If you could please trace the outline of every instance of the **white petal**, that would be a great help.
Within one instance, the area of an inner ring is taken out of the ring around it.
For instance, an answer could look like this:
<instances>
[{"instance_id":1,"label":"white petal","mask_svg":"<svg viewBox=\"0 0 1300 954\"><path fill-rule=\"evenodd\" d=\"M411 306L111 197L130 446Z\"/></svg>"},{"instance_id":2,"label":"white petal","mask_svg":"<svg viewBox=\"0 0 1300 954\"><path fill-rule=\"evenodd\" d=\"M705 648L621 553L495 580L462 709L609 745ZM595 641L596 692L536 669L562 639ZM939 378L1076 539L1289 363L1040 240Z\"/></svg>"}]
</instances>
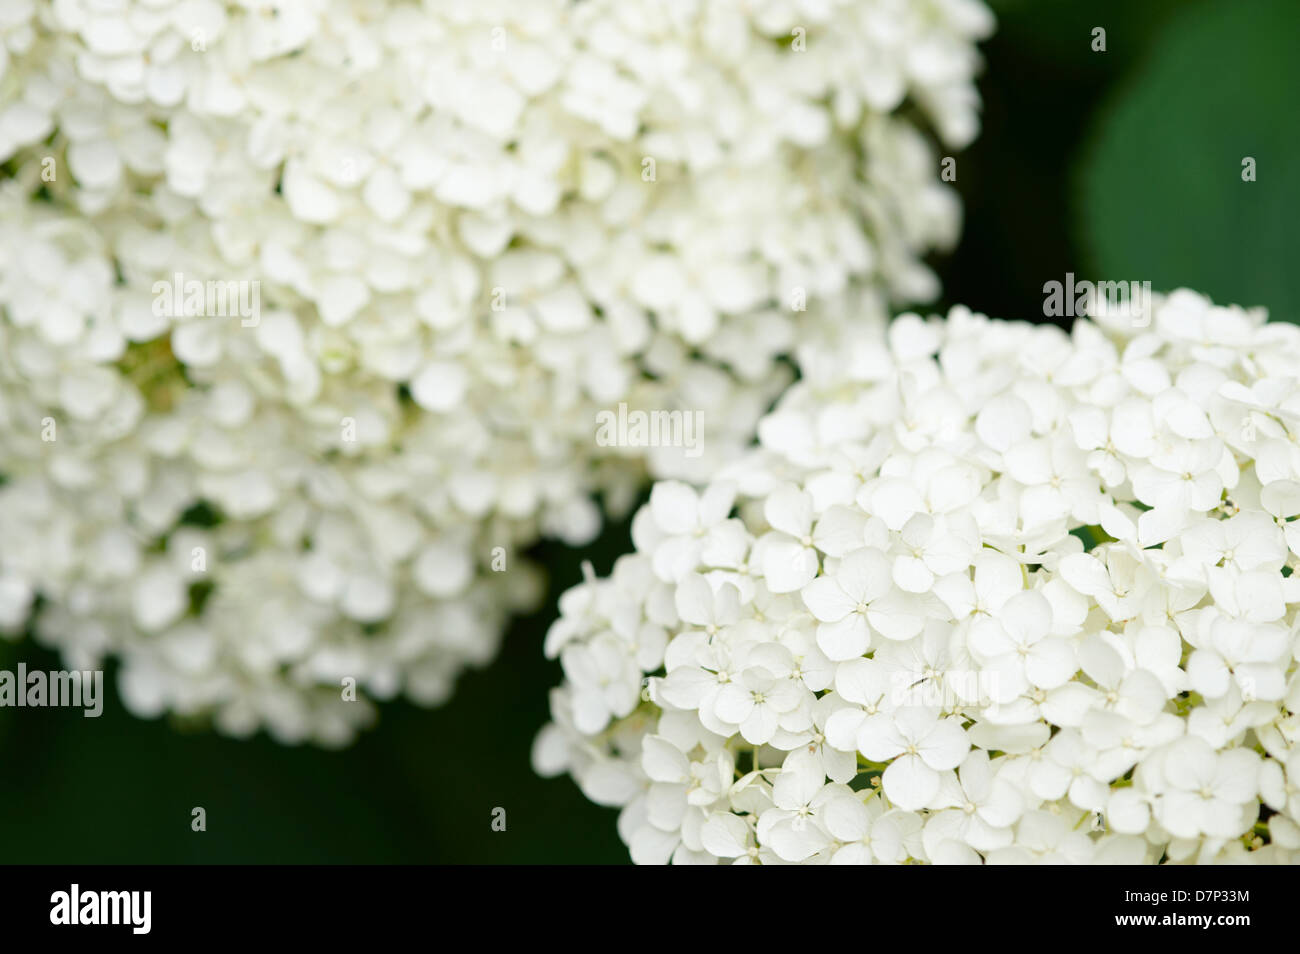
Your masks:
<instances>
[{"instance_id":1,"label":"white petal","mask_svg":"<svg viewBox=\"0 0 1300 954\"><path fill-rule=\"evenodd\" d=\"M813 548L803 546L793 540L771 540L764 549L762 567L765 581L772 593L788 593L802 588L816 577L819 562Z\"/></svg>"},{"instance_id":2,"label":"white petal","mask_svg":"<svg viewBox=\"0 0 1300 954\"><path fill-rule=\"evenodd\" d=\"M747 854L750 829L742 818L729 812L713 812L701 828L701 841L705 849L714 855L723 858L732 858Z\"/></svg>"},{"instance_id":3,"label":"white petal","mask_svg":"<svg viewBox=\"0 0 1300 954\"><path fill-rule=\"evenodd\" d=\"M764 511L767 521L773 528L796 538L800 538L810 533L812 521L812 496L792 485L784 485L771 493L765 501Z\"/></svg>"},{"instance_id":4,"label":"white petal","mask_svg":"<svg viewBox=\"0 0 1300 954\"><path fill-rule=\"evenodd\" d=\"M883 774L882 783L885 793L894 804L900 808L913 811L923 809L937 793L939 788L939 775L916 755L904 755L892 761Z\"/></svg>"},{"instance_id":5,"label":"white petal","mask_svg":"<svg viewBox=\"0 0 1300 954\"><path fill-rule=\"evenodd\" d=\"M820 623L817 628L817 645L828 658L833 661L850 660L862 656L870 646L870 632L866 620L859 614L853 613L841 620L829 623Z\"/></svg>"},{"instance_id":6,"label":"white petal","mask_svg":"<svg viewBox=\"0 0 1300 954\"><path fill-rule=\"evenodd\" d=\"M823 622L835 622L843 619L856 610L857 603L845 593L835 578L822 577L812 581L802 588L800 593L802 600L814 617Z\"/></svg>"},{"instance_id":7,"label":"white petal","mask_svg":"<svg viewBox=\"0 0 1300 954\"><path fill-rule=\"evenodd\" d=\"M680 783L689 778L690 770L689 761L683 753L668 741L658 736L648 736L643 740L641 765L648 777L654 781Z\"/></svg>"}]
</instances>

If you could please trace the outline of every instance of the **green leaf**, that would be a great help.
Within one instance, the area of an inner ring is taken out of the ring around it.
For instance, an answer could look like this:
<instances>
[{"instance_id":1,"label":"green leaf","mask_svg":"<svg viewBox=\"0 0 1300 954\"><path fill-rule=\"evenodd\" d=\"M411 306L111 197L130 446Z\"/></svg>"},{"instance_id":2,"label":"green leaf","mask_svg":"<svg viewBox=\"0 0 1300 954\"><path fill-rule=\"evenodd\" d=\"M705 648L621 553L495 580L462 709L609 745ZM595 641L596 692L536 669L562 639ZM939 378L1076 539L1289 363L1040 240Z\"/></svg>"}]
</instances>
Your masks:
<instances>
[{"instance_id":1,"label":"green leaf","mask_svg":"<svg viewBox=\"0 0 1300 954\"><path fill-rule=\"evenodd\" d=\"M1077 175L1075 223L1092 274L1079 276L1086 279L1150 281L1155 292L1190 286L1222 303L1267 306L1273 319L1300 321L1300 271L1295 262L1300 204L1300 119L1295 96L1300 87L1300 57L1295 56L1295 37L1300 35L1300 4L1293 0L1220 0L1191 7L1168 26L1149 58L1102 111ZM1254 158L1256 182L1243 181L1243 160Z\"/></svg>"}]
</instances>

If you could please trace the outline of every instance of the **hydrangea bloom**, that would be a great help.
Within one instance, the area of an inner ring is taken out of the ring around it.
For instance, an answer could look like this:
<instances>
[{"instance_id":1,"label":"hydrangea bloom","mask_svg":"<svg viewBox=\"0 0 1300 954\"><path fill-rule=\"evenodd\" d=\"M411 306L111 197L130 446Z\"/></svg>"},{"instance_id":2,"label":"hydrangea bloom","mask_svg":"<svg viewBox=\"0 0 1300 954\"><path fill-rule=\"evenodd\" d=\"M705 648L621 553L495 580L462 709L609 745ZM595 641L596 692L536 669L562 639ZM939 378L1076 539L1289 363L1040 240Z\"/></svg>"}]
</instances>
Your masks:
<instances>
[{"instance_id":1,"label":"hydrangea bloom","mask_svg":"<svg viewBox=\"0 0 1300 954\"><path fill-rule=\"evenodd\" d=\"M992 24L979 0L846 0L733 4L623 0L390 4L379 1L16 0L0 17L0 336L0 630L21 632L35 605L37 634L83 667L119 655L126 701L136 712L210 712L231 733L266 726L281 739L344 740L369 711L365 696L445 699L460 668L491 658L506 614L537 595L515 551L547 532L577 543L597 531L596 491L617 511L646 477L703 474L748 440L761 411L789 380L781 358L807 329L839 321L841 296L920 301L937 290L920 257L955 238L959 210L922 125L956 148L977 131L974 43ZM622 405L645 410L707 409L705 454L593 442L597 411ZM357 680L362 698L344 705L339 682Z\"/></svg>"},{"instance_id":2,"label":"hydrangea bloom","mask_svg":"<svg viewBox=\"0 0 1300 954\"><path fill-rule=\"evenodd\" d=\"M957 307L944 319L907 315L799 354L803 377L760 424L760 446L698 490L682 482L661 481L633 522L634 553L564 595L546 646L565 671L533 756L543 774L570 773L592 801L622 808L618 827L635 861L693 863L1300 862L1300 674L1300 576L1300 328L1179 290L1131 316L1079 319L1071 330L991 320Z\"/></svg>"}]
</instances>

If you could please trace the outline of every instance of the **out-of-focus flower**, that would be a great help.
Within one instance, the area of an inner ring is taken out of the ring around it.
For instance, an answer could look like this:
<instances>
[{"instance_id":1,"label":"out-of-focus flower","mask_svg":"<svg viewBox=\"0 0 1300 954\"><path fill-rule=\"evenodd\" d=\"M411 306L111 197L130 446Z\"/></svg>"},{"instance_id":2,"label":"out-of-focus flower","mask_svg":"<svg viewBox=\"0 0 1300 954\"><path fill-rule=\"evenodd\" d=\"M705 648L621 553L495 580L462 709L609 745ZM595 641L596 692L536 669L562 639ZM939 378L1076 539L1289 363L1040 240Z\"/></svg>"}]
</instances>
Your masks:
<instances>
[{"instance_id":1,"label":"out-of-focus flower","mask_svg":"<svg viewBox=\"0 0 1300 954\"><path fill-rule=\"evenodd\" d=\"M518 551L545 533L581 543L598 531L597 494L612 512L627 508L647 477L705 475L750 441L756 420L790 378L782 356L847 313L937 293L922 256L956 238L960 212L923 124L954 150L977 132L975 42L992 24L977 0L849 0L731 4L612 0L391 4L377 0L18 2L0 13L0 289L0 627L19 632L35 606L37 635L83 665L119 655L126 701L136 712L211 712L229 732L266 726L281 740L343 741L369 715L369 699L404 693L426 704L446 699L461 668L490 661L508 613L533 603L538 589ZM690 441L648 439L634 429L600 440L598 414L693 415ZM729 528L714 528L699 546L726 548Z\"/></svg>"}]
</instances>

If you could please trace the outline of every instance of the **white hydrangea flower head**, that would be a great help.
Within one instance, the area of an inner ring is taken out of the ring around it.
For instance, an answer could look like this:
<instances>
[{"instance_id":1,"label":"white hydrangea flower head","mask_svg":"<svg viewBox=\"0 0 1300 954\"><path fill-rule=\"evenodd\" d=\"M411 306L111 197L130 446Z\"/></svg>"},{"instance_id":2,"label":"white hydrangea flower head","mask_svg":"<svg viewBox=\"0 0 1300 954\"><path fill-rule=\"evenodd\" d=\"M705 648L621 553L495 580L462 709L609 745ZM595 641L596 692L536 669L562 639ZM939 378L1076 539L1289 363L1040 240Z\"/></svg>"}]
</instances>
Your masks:
<instances>
[{"instance_id":1,"label":"white hydrangea flower head","mask_svg":"<svg viewBox=\"0 0 1300 954\"><path fill-rule=\"evenodd\" d=\"M809 329L837 323L846 311L928 299L938 287L922 256L955 240L960 211L930 138L955 150L977 133L976 43L993 25L979 0L846 0L736 4L626 0L396 4L373 0L58 0L16 0L0 13L0 471L0 632L21 632L35 609L37 635L83 666L121 658L126 701L136 712L210 712L231 732L266 727L282 740L344 741L371 712L365 698L445 699L462 667L490 660L509 612L533 604L540 589L519 552L545 533L582 543L600 526L594 494L625 510L646 478L707 474L749 441L758 418L790 378L783 358ZM618 408L706 412L702 455L672 447L602 446L593 440L597 412ZM209 284L244 305L256 295L256 313L232 315ZM361 687L356 704L340 700L345 679Z\"/></svg>"},{"instance_id":2,"label":"white hydrangea flower head","mask_svg":"<svg viewBox=\"0 0 1300 954\"><path fill-rule=\"evenodd\" d=\"M633 521L634 551L564 595L545 650L562 663L564 682L551 693L553 721L537 736L533 763L545 775L569 773L593 802L620 807L619 830L637 863L1081 863L1300 862L1300 575L1300 328L1180 290L1133 311L1077 320L1068 334L1055 326L996 321L957 306L944 318L904 314L886 328L874 323L800 350L801 378L759 424L760 445L700 486L661 481Z\"/></svg>"}]
</instances>

